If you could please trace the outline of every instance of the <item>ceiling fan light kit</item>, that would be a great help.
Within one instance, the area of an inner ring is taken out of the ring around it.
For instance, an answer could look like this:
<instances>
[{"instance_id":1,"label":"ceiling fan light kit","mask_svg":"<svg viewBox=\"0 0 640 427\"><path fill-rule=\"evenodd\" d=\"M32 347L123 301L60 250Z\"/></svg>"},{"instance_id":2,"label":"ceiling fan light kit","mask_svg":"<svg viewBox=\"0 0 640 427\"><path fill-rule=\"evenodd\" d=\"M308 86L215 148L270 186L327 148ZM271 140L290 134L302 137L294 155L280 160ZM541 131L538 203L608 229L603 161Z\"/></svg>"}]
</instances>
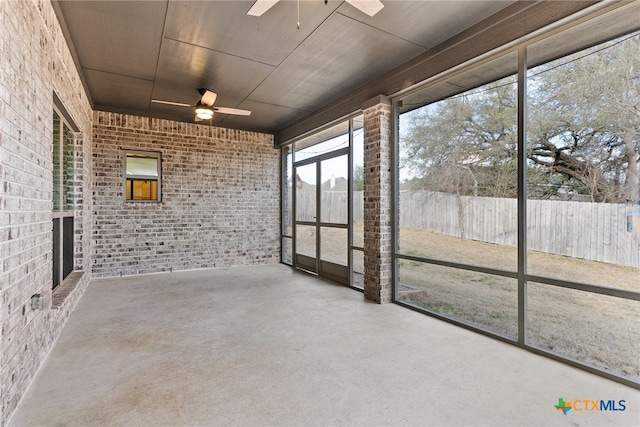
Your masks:
<instances>
[{"instance_id":1,"label":"ceiling fan light kit","mask_svg":"<svg viewBox=\"0 0 640 427\"><path fill-rule=\"evenodd\" d=\"M209 120L213 118L214 112L212 108L201 104L202 103L198 103L195 110L196 116L198 119L205 120Z\"/></svg>"},{"instance_id":2,"label":"ceiling fan light kit","mask_svg":"<svg viewBox=\"0 0 640 427\"><path fill-rule=\"evenodd\" d=\"M227 114L243 116L249 116L252 111L226 107L214 107L213 105L217 98L217 94L205 88L201 88L197 90L200 94L201 98L195 106L195 121L198 122L204 120L211 120L216 112L223 114ZM161 104L184 107L189 107L193 105L171 101L152 99L151 102Z\"/></svg>"}]
</instances>

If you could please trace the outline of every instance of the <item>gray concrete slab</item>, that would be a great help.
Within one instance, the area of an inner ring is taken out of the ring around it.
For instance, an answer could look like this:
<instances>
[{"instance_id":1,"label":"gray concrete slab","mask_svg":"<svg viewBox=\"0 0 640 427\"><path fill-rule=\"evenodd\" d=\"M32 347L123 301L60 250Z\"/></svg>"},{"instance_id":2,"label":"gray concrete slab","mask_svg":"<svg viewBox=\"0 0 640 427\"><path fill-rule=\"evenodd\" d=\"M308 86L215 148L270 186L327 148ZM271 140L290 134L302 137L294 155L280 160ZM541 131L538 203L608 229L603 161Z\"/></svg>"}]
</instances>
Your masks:
<instances>
[{"instance_id":1,"label":"gray concrete slab","mask_svg":"<svg viewBox=\"0 0 640 427\"><path fill-rule=\"evenodd\" d=\"M323 281L281 265L272 265L93 280L10 422L12 426L112 426L329 425L476 425L499 426L528 425L587 425L636 426L640 424L640 392L622 385L392 304L380 305L365 302L359 292ZM626 400L626 411L570 411L566 416L554 408L559 397L569 400L586 399Z\"/></svg>"}]
</instances>

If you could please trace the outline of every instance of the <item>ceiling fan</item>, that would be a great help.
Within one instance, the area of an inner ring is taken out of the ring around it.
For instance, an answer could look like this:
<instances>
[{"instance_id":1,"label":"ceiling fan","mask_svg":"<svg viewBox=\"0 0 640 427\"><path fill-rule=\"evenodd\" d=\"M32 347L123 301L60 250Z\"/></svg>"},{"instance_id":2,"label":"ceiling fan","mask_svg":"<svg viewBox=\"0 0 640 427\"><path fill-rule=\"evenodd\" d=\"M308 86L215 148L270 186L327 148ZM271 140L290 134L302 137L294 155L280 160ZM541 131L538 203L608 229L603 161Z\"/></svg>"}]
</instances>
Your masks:
<instances>
[{"instance_id":1,"label":"ceiling fan","mask_svg":"<svg viewBox=\"0 0 640 427\"><path fill-rule=\"evenodd\" d=\"M381 10L384 6L380 0L347 0L345 1L369 16L373 16ZM280 0L256 0L253 5L247 13L248 15L255 16L260 16L276 4ZM326 5L328 0L325 0Z\"/></svg>"},{"instance_id":2,"label":"ceiling fan","mask_svg":"<svg viewBox=\"0 0 640 427\"><path fill-rule=\"evenodd\" d=\"M249 116L252 111L226 107L213 107L217 97L217 94L205 88L201 88L197 90L201 94L201 98L195 106L195 121L212 120L214 113L218 113L234 115ZM194 107L193 105L177 102L152 99L151 102L154 103L186 107Z\"/></svg>"}]
</instances>

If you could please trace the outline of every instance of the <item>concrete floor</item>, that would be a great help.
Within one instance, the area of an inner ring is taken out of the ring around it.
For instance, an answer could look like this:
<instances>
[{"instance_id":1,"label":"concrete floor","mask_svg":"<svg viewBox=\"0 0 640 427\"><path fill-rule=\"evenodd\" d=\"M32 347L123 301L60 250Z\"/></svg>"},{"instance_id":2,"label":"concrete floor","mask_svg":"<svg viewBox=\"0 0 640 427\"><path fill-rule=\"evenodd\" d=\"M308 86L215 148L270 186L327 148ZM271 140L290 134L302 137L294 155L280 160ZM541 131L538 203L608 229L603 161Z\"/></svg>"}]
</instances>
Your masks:
<instances>
[{"instance_id":1,"label":"concrete floor","mask_svg":"<svg viewBox=\"0 0 640 427\"><path fill-rule=\"evenodd\" d=\"M273 265L93 280L9 424L13 426L48 425L52 426L133 425L155 426L210 425L377 425L384 426L423 425L616 425L640 425L640 391L636 390L392 304L380 305L365 302L360 292L328 283L281 265ZM566 415L554 408L560 396L567 401L578 399L626 399L625 412L570 412Z\"/></svg>"}]
</instances>

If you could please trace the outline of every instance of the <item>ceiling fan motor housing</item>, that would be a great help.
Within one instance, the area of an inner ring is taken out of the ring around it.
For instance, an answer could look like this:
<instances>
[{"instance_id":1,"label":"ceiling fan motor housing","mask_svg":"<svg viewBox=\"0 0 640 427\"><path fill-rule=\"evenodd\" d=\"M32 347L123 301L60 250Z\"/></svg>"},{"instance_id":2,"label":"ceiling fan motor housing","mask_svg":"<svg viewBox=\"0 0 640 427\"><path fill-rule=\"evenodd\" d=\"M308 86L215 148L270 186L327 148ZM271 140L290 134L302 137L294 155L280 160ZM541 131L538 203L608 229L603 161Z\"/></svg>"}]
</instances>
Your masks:
<instances>
[{"instance_id":1,"label":"ceiling fan motor housing","mask_svg":"<svg viewBox=\"0 0 640 427\"><path fill-rule=\"evenodd\" d=\"M201 105L211 106L214 104L217 97L217 94L205 88L201 88L197 90L201 95L202 97L200 101Z\"/></svg>"}]
</instances>

